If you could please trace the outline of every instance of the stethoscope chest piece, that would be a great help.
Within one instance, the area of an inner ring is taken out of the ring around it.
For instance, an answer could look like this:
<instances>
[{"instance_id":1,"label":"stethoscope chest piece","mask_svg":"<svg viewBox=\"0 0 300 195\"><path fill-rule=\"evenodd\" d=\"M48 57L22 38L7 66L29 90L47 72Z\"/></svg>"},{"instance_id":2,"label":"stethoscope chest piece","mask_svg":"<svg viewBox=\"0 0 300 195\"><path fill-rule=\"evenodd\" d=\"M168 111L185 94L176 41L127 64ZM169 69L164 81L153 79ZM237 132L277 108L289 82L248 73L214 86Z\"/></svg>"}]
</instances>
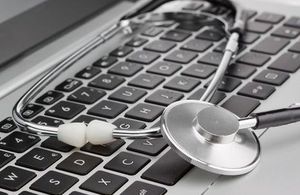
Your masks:
<instances>
[{"instance_id":1,"label":"stethoscope chest piece","mask_svg":"<svg viewBox=\"0 0 300 195\"><path fill-rule=\"evenodd\" d=\"M260 144L258 139L251 129L243 129L239 130L238 118L230 112L222 108L206 102L191 100L187 100L174 103L167 107L162 115L161 128L161 132L166 141L177 154L190 163L198 167L211 172L224 175L239 175L244 174L253 170L259 161L260 153Z\"/></svg>"}]
</instances>

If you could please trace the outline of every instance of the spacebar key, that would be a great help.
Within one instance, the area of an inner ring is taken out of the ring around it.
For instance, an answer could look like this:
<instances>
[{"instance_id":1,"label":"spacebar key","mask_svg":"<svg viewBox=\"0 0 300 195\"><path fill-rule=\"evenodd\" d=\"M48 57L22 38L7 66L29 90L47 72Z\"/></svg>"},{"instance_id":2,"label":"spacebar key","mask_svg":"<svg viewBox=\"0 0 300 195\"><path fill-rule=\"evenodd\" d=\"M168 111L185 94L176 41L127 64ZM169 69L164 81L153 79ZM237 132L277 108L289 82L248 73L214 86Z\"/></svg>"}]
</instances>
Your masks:
<instances>
[{"instance_id":1,"label":"spacebar key","mask_svg":"<svg viewBox=\"0 0 300 195\"><path fill-rule=\"evenodd\" d=\"M187 162L177 155L174 151L170 150L147 170L142 174L142 178L149 180L167 185L173 185L187 173L193 166Z\"/></svg>"}]
</instances>

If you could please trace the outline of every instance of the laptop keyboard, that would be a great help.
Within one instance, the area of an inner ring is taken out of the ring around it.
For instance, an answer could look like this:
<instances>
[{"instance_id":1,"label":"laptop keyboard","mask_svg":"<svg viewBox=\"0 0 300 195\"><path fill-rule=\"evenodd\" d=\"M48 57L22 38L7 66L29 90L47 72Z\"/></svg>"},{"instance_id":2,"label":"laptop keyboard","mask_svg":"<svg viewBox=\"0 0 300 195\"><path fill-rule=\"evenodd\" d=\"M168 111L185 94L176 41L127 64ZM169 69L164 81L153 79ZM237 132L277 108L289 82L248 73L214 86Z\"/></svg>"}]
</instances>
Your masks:
<instances>
[{"instance_id":1,"label":"laptop keyboard","mask_svg":"<svg viewBox=\"0 0 300 195\"><path fill-rule=\"evenodd\" d=\"M56 126L68 121L83 122L87 123L95 119L109 121L121 129L141 129L158 125L160 116L167 105L183 99L200 99L207 87L220 62L226 42L223 35L211 29L204 29L196 24L174 23L166 26L149 28L116 49L76 73L73 78L69 78L44 94L40 95L32 104L28 105L22 114L27 118L38 124ZM62 194L67 191L72 194L113 194L117 192L124 195L145 194L161 195L167 192L166 186L173 186L193 167L169 148L163 138L130 140L118 140L103 146L87 144L78 149L58 141L56 137L45 138L18 131L10 116L0 122L0 131L4 138L0 142L0 188L22 194ZM295 43L300 33L300 18L293 17L289 18L279 14L248 11L249 17L247 32L241 41L241 46L237 57L229 68L211 102L218 104L242 117L249 115L292 76L300 67L300 41ZM197 12L201 9L211 13L222 14L226 13L226 9L214 7L204 8L201 3L190 3L182 9ZM130 184L126 190L120 191L121 186L129 182ZM71 187L79 183L79 189ZM25 184L30 192L24 191ZM133 178L136 173L141 176ZM22 154L17 159L16 154Z\"/></svg>"}]
</instances>

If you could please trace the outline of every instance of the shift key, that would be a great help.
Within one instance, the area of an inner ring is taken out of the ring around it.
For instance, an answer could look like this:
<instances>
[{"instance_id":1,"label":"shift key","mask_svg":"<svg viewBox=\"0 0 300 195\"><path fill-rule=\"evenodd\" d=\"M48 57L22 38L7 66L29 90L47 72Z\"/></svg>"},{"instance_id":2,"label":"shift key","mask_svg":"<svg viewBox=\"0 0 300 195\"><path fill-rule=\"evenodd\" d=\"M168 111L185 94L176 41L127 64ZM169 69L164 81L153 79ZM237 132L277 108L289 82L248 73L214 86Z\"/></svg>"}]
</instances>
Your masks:
<instances>
[{"instance_id":1,"label":"shift key","mask_svg":"<svg viewBox=\"0 0 300 195\"><path fill-rule=\"evenodd\" d=\"M149 180L167 185L173 185L187 173L193 166L184 160L174 152L175 151L170 150L147 170L142 174L142 178Z\"/></svg>"}]
</instances>

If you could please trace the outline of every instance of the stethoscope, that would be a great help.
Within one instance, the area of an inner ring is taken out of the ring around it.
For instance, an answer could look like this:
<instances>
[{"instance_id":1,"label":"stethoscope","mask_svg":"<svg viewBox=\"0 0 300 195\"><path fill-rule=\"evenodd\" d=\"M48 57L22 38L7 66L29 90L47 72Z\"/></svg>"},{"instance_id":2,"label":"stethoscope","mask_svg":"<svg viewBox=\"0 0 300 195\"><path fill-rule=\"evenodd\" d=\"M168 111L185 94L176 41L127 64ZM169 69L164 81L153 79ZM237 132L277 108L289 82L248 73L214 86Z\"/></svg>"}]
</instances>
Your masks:
<instances>
[{"instance_id":1,"label":"stethoscope","mask_svg":"<svg viewBox=\"0 0 300 195\"><path fill-rule=\"evenodd\" d=\"M247 14L236 4L228 0L210 0L210 2L217 3L230 9L234 17L234 22L227 22L223 19L208 13L170 12L156 13L149 12L145 13L146 6L134 13L123 18L116 24L101 34L91 38L82 47L59 63L27 91L20 99L14 107L12 114L14 120L20 129L30 133L42 135L57 136L59 140L73 146L80 147L89 142L92 144L107 144L118 138L146 138L163 137L172 149L185 160L198 167L214 173L226 175L237 175L244 174L254 169L259 160L261 150L259 141L253 130L263 128L283 125L299 121L300 119L300 107L294 107L253 114L245 118L239 118L229 111L221 107L209 103L210 100L217 88L227 68L238 49L238 40L243 34L247 18ZM87 125L83 123L75 123L63 124L58 127L46 126L33 123L23 117L22 112L28 103L32 101L43 89L64 71L81 58L119 32L131 33L132 26L151 25L160 25L169 20L182 20L195 21L199 24L217 29L228 37L228 41L220 64L209 86L200 100L184 100L173 103L166 107L161 117L161 125L157 128L129 130L117 129L115 125L102 121L96 120L92 121ZM152 21L147 20L154 14L159 14L165 17L166 21Z\"/></svg>"}]
</instances>

